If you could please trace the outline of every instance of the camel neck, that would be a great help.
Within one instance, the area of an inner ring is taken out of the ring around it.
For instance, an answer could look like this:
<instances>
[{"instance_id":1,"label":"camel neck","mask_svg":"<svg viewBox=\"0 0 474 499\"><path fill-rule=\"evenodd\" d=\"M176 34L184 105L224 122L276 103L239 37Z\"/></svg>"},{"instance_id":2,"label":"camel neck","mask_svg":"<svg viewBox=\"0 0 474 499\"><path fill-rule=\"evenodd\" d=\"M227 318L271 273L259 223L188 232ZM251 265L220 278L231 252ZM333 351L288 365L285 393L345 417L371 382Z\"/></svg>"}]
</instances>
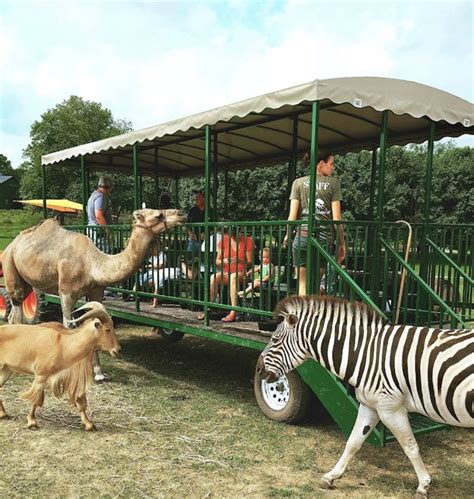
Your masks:
<instances>
[{"instance_id":1,"label":"camel neck","mask_svg":"<svg viewBox=\"0 0 474 499\"><path fill-rule=\"evenodd\" d=\"M145 259L147 249L153 237L152 233L147 230L133 227L128 244L121 253L114 255L108 255L101 253L98 259L98 265L94 265L94 279L97 284L104 286L109 286L124 280L134 274Z\"/></svg>"}]
</instances>

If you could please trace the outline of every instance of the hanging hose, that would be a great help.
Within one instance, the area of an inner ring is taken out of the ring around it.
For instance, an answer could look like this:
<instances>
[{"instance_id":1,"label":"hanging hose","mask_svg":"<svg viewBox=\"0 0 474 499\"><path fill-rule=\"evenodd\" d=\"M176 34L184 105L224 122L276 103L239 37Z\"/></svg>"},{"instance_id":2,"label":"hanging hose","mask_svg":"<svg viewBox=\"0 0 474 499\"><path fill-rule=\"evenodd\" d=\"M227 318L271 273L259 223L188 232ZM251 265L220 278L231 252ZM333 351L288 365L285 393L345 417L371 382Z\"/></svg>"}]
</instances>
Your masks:
<instances>
[{"instance_id":1,"label":"hanging hose","mask_svg":"<svg viewBox=\"0 0 474 499\"><path fill-rule=\"evenodd\" d=\"M400 311L402 298L403 294L406 274L406 269L403 267L401 276L399 292L398 297L395 317L394 324L398 324L399 315ZM405 253L404 261L408 264L409 255L411 247L412 235L412 228L410 224L406 221L402 220L399 220L395 223L406 224L408 228L408 236L406 248Z\"/></svg>"}]
</instances>

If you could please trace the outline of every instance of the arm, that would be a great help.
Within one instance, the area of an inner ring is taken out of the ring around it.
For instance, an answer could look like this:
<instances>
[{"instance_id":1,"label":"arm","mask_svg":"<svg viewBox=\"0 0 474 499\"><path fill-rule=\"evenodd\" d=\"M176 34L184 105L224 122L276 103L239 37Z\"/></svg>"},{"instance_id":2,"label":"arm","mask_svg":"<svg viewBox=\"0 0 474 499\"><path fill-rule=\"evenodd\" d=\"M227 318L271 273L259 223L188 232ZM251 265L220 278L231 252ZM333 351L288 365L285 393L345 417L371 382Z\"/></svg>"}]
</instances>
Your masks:
<instances>
[{"instance_id":1,"label":"arm","mask_svg":"<svg viewBox=\"0 0 474 499\"><path fill-rule=\"evenodd\" d=\"M346 252L345 242L344 231L343 225L338 225L339 241L338 248L338 263L341 264L345 258ZM333 220L338 221L342 220L341 214L341 210L340 201L333 201L331 204Z\"/></svg>"},{"instance_id":2,"label":"arm","mask_svg":"<svg viewBox=\"0 0 474 499\"><path fill-rule=\"evenodd\" d=\"M296 199L291 199L288 221L294 221L298 219L298 215L300 206L300 201ZM288 243L289 234L291 225L288 225L287 228L286 234L283 241L283 246L286 246Z\"/></svg>"},{"instance_id":3,"label":"arm","mask_svg":"<svg viewBox=\"0 0 474 499\"><path fill-rule=\"evenodd\" d=\"M217 246L216 259L216 267L222 267L224 258L223 257L224 255L223 246L220 241Z\"/></svg>"},{"instance_id":4,"label":"arm","mask_svg":"<svg viewBox=\"0 0 474 499\"><path fill-rule=\"evenodd\" d=\"M96 218L100 225L107 225L107 223L103 209L95 209L95 214Z\"/></svg>"},{"instance_id":5,"label":"arm","mask_svg":"<svg viewBox=\"0 0 474 499\"><path fill-rule=\"evenodd\" d=\"M246 256L245 263L245 268L251 267L252 262L253 250L253 246L252 249L247 249L246 251L245 258Z\"/></svg>"}]
</instances>

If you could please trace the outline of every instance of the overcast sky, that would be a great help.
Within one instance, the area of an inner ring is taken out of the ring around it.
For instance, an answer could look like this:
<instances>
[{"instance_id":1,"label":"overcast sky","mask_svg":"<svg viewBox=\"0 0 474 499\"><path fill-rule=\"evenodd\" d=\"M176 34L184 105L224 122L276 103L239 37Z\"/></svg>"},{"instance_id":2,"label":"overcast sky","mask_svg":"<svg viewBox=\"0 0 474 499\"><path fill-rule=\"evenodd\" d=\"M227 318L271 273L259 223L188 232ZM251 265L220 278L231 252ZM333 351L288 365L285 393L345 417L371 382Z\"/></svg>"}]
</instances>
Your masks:
<instances>
[{"instance_id":1,"label":"overcast sky","mask_svg":"<svg viewBox=\"0 0 474 499\"><path fill-rule=\"evenodd\" d=\"M86 1L0 0L0 151L16 166L22 162L22 151L28 144L31 124L47 110L73 95L100 102L112 111L114 117L130 120L135 130L318 78L349 76L380 76L412 80L445 90L473 102L474 97L473 50L473 1L340 1L173 1ZM474 145L472 137L465 137L458 143Z\"/></svg>"}]
</instances>

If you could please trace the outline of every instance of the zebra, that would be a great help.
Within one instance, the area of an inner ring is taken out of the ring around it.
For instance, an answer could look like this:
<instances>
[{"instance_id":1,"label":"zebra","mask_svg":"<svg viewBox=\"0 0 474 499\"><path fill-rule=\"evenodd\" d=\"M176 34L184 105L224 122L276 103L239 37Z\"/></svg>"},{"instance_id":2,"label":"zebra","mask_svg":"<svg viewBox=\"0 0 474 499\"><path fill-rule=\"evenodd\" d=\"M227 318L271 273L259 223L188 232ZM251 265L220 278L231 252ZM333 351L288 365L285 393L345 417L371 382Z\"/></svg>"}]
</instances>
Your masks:
<instances>
[{"instance_id":1,"label":"zebra","mask_svg":"<svg viewBox=\"0 0 474 499\"><path fill-rule=\"evenodd\" d=\"M283 318L257 363L257 373L268 382L273 382L311 357L355 388L356 396L360 403L356 420L342 455L334 468L323 476L321 484L322 488L334 488L334 481L342 477L349 462L380 420L393 434L412 463L418 478L417 497L427 497L431 479L424 465L408 419L408 412L418 412L436 421L462 427L474 427L474 330L450 330L386 324L377 313L364 304L325 296L289 296L277 305L275 314Z\"/></svg>"}]
</instances>

